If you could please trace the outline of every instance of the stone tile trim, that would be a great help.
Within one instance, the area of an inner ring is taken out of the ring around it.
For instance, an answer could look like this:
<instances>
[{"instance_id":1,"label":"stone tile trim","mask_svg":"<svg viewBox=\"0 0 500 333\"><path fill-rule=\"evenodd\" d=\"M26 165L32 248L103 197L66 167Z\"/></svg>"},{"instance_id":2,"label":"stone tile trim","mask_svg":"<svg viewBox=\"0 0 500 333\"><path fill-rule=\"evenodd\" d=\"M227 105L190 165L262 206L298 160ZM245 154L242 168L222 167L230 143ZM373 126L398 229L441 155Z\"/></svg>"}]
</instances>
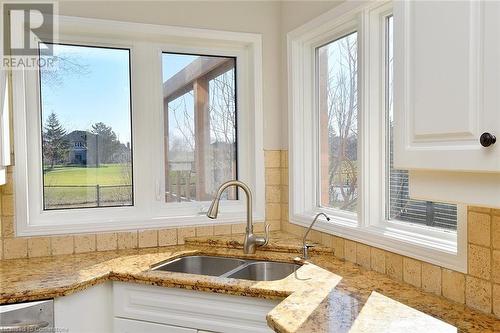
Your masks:
<instances>
[{"instance_id":1,"label":"stone tile trim","mask_svg":"<svg viewBox=\"0 0 500 333\"><path fill-rule=\"evenodd\" d=\"M213 235L222 235L239 234L245 232L245 224L219 224L204 226L157 229L141 229L126 231L53 236L27 237L15 237L14 218L14 190L12 173L14 168L9 166L7 176L7 184L0 188L1 219L0 224L0 259L7 259L26 258L99 251L107 251L119 249L142 248L183 244L185 237ZM272 231L281 230L282 211L282 172L281 165L288 158L282 156L282 150L264 150L266 183L265 189L266 207L266 223L270 224ZM265 223L255 223L255 232L263 232Z\"/></svg>"}]
</instances>

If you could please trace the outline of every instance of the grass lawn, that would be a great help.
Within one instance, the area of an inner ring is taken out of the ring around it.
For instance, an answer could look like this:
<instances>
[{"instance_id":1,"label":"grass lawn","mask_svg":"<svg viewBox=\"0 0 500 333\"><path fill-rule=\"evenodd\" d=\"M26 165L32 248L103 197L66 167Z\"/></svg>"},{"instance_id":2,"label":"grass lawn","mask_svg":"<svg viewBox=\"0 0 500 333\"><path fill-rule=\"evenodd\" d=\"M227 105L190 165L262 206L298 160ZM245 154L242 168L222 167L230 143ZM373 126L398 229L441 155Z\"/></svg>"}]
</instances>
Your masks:
<instances>
[{"instance_id":1,"label":"grass lawn","mask_svg":"<svg viewBox=\"0 0 500 333\"><path fill-rule=\"evenodd\" d=\"M52 170L45 172L44 177L44 182L46 186L69 185L127 185L131 183L131 179L129 179L131 172L126 169L130 167L124 164L109 164L107 165L103 165L97 168L93 167L86 168L82 167L57 167Z\"/></svg>"},{"instance_id":2,"label":"grass lawn","mask_svg":"<svg viewBox=\"0 0 500 333\"><path fill-rule=\"evenodd\" d=\"M130 166L123 164L111 164L107 165L102 165L98 168L92 167L87 168L81 167L58 167L44 173L44 199L45 207L49 209L60 208L86 207L124 205L131 205L132 195L132 186L126 186L131 184L131 178ZM100 185L99 196L99 204L97 201L97 189L96 185ZM119 187L108 187L110 186L121 186Z\"/></svg>"}]
</instances>

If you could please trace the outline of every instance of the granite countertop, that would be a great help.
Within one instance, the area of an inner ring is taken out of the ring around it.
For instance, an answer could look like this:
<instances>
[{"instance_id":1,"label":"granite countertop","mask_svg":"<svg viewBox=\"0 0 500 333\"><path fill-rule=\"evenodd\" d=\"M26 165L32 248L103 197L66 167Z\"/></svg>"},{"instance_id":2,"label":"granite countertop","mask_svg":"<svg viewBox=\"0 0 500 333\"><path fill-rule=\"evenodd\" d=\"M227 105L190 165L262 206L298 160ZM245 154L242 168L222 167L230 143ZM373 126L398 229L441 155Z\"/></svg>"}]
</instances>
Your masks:
<instances>
[{"instance_id":1,"label":"granite countertop","mask_svg":"<svg viewBox=\"0 0 500 333\"><path fill-rule=\"evenodd\" d=\"M273 299L284 299L267 316L268 326L279 332L406 332L410 329L415 332L500 332L500 321L491 316L479 313L464 306L419 290L407 284L392 280L386 276L334 258L329 248L317 247L312 253L312 258L292 275L280 281L252 281L149 270L150 266L158 262L186 255L201 254L292 262L297 257L300 242L297 237L281 232L274 232L268 248L253 255L243 255L241 248L242 235L201 237L190 239L183 245L146 249L113 251L28 259L0 260L0 304L52 298L67 295L105 281L111 280L190 289Z\"/></svg>"}]
</instances>

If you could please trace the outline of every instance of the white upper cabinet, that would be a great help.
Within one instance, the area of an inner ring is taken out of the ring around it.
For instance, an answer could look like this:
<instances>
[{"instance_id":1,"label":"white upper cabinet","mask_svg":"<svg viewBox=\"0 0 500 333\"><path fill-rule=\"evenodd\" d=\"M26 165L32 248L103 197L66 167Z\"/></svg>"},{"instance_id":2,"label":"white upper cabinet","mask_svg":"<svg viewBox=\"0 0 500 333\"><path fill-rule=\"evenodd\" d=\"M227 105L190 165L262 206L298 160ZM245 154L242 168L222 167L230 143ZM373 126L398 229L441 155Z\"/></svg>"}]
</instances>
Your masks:
<instances>
[{"instance_id":1,"label":"white upper cabinet","mask_svg":"<svg viewBox=\"0 0 500 333\"><path fill-rule=\"evenodd\" d=\"M394 102L395 122L394 153L395 167L413 170L439 170L483 172L500 172L500 2L464 1L394 1ZM492 143L492 136L497 136L497 143ZM486 139L481 145L480 138Z\"/></svg>"}]
</instances>

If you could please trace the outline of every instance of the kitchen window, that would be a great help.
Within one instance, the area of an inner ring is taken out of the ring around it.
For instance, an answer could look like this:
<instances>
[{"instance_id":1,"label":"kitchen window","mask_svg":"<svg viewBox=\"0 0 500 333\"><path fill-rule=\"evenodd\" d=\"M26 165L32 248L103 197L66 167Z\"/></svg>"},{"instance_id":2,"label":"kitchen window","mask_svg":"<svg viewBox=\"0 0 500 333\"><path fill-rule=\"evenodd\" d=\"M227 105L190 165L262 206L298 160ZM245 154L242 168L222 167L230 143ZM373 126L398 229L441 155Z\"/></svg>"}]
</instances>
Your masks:
<instances>
[{"instance_id":1,"label":"kitchen window","mask_svg":"<svg viewBox=\"0 0 500 333\"><path fill-rule=\"evenodd\" d=\"M358 201L358 128L357 124L358 112L357 65L357 32L353 32L316 49L317 51L316 65L318 69L317 79L318 85L318 100L320 135L320 160L321 170L320 174L321 206L335 208L343 211L356 213Z\"/></svg>"},{"instance_id":2,"label":"kitchen window","mask_svg":"<svg viewBox=\"0 0 500 333\"><path fill-rule=\"evenodd\" d=\"M40 84L41 140L42 154L43 210L101 207L133 205L133 186L130 77L130 50L124 49L58 44L52 44L53 54L44 54L48 48L40 46L41 58L56 64L54 69L40 68L39 78Z\"/></svg>"},{"instance_id":3,"label":"kitchen window","mask_svg":"<svg viewBox=\"0 0 500 333\"><path fill-rule=\"evenodd\" d=\"M391 6L390 2L365 4L348 2L340 5L324 15L289 33L288 44L290 162L290 183L289 216L292 223L307 227L316 213L323 212L330 216L331 221L319 220L315 229L453 269L462 271L466 270L465 209L463 205L433 202L410 198L409 177L408 172L393 168L392 132L395 124L392 114L392 38L394 31Z\"/></svg>"},{"instance_id":4,"label":"kitchen window","mask_svg":"<svg viewBox=\"0 0 500 333\"><path fill-rule=\"evenodd\" d=\"M186 202L211 200L220 185L226 181L237 178L238 169L236 144L237 132L236 122L237 118L236 77L235 58L185 54L163 53L162 57L163 71L164 112L165 118L164 125L166 151L165 173L166 189L165 198L166 202ZM223 199L237 200L237 191L233 188L226 190Z\"/></svg>"},{"instance_id":5,"label":"kitchen window","mask_svg":"<svg viewBox=\"0 0 500 333\"><path fill-rule=\"evenodd\" d=\"M244 197L235 190L227 191L220 207L220 218L216 221L207 218L205 214L215 191L224 181L236 178L249 184L254 193L254 216L256 221L263 221L265 212L262 107L261 35L224 32L67 17L59 17L60 40L54 43L54 54L45 54L47 48L41 47L40 56L55 58L55 66L38 70L27 68L13 70L14 130L16 164L14 171L16 234L21 236L168 227L243 222L246 218Z\"/></svg>"}]
</instances>

